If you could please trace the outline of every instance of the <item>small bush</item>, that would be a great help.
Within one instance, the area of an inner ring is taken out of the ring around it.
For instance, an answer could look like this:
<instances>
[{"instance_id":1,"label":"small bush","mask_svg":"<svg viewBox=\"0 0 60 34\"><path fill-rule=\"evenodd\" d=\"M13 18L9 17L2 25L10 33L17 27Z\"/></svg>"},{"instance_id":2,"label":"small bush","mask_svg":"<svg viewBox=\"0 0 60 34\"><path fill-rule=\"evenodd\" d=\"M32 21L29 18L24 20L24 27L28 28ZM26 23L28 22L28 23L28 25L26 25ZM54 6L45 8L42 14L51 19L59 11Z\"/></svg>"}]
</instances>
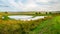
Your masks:
<instances>
[{"instance_id":1,"label":"small bush","mask_svg":"<svg viewBox=\"0 0 60 34\"><path fill-rule=\"evenodd\" d=\"M9 19L9 17L5 15L4 16L4 20L1 20L0 18L0 33L3 34L29 34L29 32L34 30L43 20L44 21L44 19L42 20L42 19L35 20L27 21L15 20L13 20ZM45 20L46 20L46 19L45 18Z\"/></svg>"}]
</instances>

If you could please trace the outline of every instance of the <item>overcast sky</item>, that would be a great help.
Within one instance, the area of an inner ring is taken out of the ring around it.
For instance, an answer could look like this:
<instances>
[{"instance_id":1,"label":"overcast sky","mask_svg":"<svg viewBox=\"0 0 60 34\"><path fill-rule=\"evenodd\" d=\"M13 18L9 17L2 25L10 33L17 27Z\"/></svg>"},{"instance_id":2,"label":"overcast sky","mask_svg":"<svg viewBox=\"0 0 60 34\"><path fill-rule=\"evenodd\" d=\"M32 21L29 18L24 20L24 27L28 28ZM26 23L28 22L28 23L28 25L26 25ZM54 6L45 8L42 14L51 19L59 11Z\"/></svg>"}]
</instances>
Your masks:
<instances>
[{"instance_id":1,"label":"overcast sky","mask_svg":"<svg viewBox=\"0 0 60 34\"><path fill-rule=\"evenodd\" d=\"M60 0L0 0L0 11L60 11Z\"/></svg>"}]
</instances>

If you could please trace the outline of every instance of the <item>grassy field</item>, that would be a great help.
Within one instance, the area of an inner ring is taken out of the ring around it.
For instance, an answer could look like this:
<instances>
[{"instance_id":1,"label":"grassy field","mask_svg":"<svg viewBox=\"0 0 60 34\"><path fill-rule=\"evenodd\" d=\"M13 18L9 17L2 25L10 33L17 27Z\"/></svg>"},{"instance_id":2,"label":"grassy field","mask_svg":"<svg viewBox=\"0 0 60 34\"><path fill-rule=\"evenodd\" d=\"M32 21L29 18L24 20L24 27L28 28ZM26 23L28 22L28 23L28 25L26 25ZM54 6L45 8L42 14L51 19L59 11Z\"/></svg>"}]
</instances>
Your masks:
<instances>
[{"instance_id":1,"label":"grassy field","mask_svg":"<svg viewBox=\"0 0 60 34\"><path fill-rule=\"evenodd\" d=\"M35 16L46 15L56 14L57 12L57 14L60 13L60 11L49 12L47 11L48 12L43 11L39 12L33 12L35 11L31 12L0 12L0 15L6 14L11 15L30 15Z\"/></svg>"},{"instance_id":2,"label":"grassy field","mask_svg":"<svg viewBox=\"0 0 60 34\"><path fill-rule=\"evenodd\" d=\"M60 16L55 16L51 19L49 19L40 23L38 27L37 25L37 28L29 33L32 34L60 34Z\"/></svg>"},{"instance_id":3,"label":"grassy field","mask_svg":"<svg viewBox=\"0 0 60 34\"><path fill-rule=\"evenodd\" d=\"M60 14L37 14L32 16L37 16L40 15L38 16L43 15L46 16L44 15L48 16L43 19L34 20L28 21L24 21L12 19L7 16L10 14L6 14L2 13L4 14L0 14L0 34L60 34ZM4 19L1 18L3 15Z\"/></svg>"}]
</instances>

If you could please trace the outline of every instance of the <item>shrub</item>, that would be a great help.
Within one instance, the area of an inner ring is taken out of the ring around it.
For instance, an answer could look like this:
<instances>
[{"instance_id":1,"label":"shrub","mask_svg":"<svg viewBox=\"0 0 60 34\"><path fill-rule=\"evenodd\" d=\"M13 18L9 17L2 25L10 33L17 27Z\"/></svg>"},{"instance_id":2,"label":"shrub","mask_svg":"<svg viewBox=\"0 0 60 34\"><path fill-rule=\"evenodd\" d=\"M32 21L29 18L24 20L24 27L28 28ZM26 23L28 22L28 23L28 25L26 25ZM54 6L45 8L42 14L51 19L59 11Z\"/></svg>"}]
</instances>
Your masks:
<instances>
[{"instance_id":1,"label":"shrub","mask_svg":"<svg viewBox=\"0 0 60 34\"><path fill-rule=\"evenodd\" d=\"M2 19L5 20L11 19L6 15L4 15Z\"/></svg>"},{"instance_id":2,"label":"shrub","mask_svg":"<svg viewBox=\"0 0 60 34\"><path fill-rule=\"evenodd\" d=\"M43 19L44 20L41 19L28 21L15 20L8 19L10 18L4 15L5 19L4 17L4 20L1 20L0 18L0 33L3 34L29 34L29 32L34 30L41 22L45 20Z\"/></svg>"}]
</instances>

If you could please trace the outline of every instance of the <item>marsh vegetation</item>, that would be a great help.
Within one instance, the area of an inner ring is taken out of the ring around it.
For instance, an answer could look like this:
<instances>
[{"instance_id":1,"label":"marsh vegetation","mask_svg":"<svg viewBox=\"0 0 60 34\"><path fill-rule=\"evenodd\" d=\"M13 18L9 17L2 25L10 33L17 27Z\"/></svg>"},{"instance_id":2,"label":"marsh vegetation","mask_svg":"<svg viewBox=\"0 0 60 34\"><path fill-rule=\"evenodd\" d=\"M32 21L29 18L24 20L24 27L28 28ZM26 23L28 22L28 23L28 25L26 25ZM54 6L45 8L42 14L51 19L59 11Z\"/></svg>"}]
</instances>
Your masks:
<instances>
[{"instance_id":1,"label":"marsh vegetation","mask_svg":"<svg viewBox=\"0 0 60 34\"><path fill-rule=\"evenodd\" d=\"M10 15L6 12L6 13L0 13L0 34L60 34L60 14L58 13L41 14L41 13L38 14L39 13L36 14L31 16L35 16L33 18L35 17L38 16L38 15L41 16L42 15L42 16L47 16L48 17L40 18L36 20L30 20L30 21L26 20L25 21L19 19L21 17L18 18L19 20L13 19L7 16L12 16ZM27 17L27 18L31 18L31 17ZM17 17L16 18L17 18Z\"/></svg>"}]
</instances>

